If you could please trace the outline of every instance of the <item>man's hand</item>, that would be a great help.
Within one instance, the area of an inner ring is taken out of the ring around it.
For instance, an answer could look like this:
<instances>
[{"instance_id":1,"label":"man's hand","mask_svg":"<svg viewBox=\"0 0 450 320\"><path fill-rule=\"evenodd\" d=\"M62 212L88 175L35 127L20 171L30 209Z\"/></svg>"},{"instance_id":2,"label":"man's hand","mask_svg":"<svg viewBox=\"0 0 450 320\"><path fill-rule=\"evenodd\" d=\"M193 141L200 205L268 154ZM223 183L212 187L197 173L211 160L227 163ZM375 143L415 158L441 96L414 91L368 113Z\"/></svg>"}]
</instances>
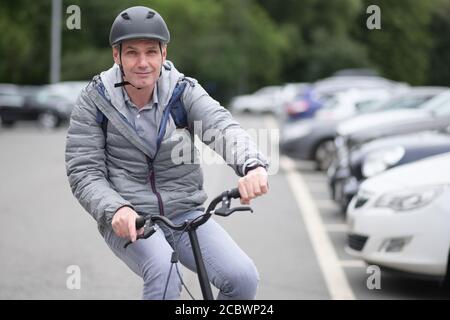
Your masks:
<instances>
[{"instance_id":1,"label":"man's hand","mask_svg":"<svg viewBox=\"0 0 450 320\"><path fill-rule=\"evenodd\" d=\"M136 242L137 235L143 234L144 228L137 230L136 231L135 222L138 215L132 208L125 206L119 209L114 215L112 221L112 227L117 236L124 238L130 239L132 242Z\"/></svg>"},{"instance_id":2,"label":"man's hand","mask_svg":"<svg viewBox=\"0 0 450 320\"><path fill-rule=\"evenodd\" d=\"M244 205L249 205L251 200L255 198L268 192L268 175L266 169L262 167L258 167L248 172L246 176L240 178L238 182L238 186L241 197L240 203Z\"/></svg>"}]
</instances>

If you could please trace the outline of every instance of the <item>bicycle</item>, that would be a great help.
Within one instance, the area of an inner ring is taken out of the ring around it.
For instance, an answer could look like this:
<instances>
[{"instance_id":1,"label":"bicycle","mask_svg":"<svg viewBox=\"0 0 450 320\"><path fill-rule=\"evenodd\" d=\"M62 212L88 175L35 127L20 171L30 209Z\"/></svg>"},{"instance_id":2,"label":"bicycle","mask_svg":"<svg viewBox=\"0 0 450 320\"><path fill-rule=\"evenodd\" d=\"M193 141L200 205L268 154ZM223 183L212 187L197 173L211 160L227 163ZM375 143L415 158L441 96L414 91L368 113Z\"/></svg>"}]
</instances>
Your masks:
<instances>
[{"instance_id":1,"label":"bicycle","mask_svg":"<svg viewBox=\"0 0 450 320\"><path fill-rule=\"evenodd\" d=\"M148 238L157 231L157 226L155 222L159 221L163 223L171 229L188 233L195 261L197 272L202 294L204 300L214 300L209 280L202 256L196 231L198 227L205 223L214 214L225 217L237 211L248 211L253 212L252 207L244 206L230 208L231 199L240 198L239 190L236 188L228 191L225 191L213 199L203 214L196 218L191 220L187 220L182 223L177 225L171 222L167 217L159 215L151 215L145 217L138 213L140 215L136 220L136 229L144 228L144 233L138 236L136 240ZM171 260L172 264L166 284L166 291L172 269L173 264L178 262L177 252L173 251ZM125 248L132 243L130 239L124 246ZM215 209L220 202L223 204L220 208ZM184 285L190 296L194 299L187 288ZM174 240L174 246L176 251L176 244ZM163 300L166 295L164 292ZM180 274L178 274L182 282Z\"/></svg>"}]
</instances>

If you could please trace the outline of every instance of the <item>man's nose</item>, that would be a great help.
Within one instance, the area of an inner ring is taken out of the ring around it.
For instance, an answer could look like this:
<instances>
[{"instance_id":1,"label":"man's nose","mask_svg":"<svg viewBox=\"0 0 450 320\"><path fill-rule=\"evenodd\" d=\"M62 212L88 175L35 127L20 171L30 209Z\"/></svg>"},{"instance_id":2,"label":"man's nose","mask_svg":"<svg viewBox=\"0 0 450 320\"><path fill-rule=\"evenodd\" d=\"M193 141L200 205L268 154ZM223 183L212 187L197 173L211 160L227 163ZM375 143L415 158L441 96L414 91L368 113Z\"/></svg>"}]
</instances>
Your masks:
<instances>
[{"instance_id":1,"label":"man's nose","mask_svg":"<svg viewBox=\"0 0 450 320\"><path fill-rule=\"evenodd\" d=\"M145 54L140 54L138 57L138 67L147 67L148 64Z\"/></svg>"}]
</instances>

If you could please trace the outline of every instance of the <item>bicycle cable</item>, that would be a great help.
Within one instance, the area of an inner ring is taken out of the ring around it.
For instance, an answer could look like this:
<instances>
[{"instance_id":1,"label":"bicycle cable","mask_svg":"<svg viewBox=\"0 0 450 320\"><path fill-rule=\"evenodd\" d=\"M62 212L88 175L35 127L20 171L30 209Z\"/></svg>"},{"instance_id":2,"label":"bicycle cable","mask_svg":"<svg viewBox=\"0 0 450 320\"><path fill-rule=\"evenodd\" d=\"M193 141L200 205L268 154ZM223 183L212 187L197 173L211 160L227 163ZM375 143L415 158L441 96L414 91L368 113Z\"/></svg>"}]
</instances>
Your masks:
<instances>
[{"instance_id":1,"label":"bicycle cable","mask_svg":"<svg viewBox=\"0 0 450 320\"><path fill-rule=\"evenodd\" d=\"M173 230L170 230L174 243L174 248L177 248L178 244L178 243L181 239L182 236L186 231L189 226L198 219L199 219L205 215L204 213L196 218L190 221L182 231L179 236L177 241L175 241ZM196 300L187 287L184 282L179 270L178 265L179 264L174 265L176 266L177 273L183 286L191 298L192 300ZM178 254L177 257L178 259Z\"/></svg>"},{"instance_id":2,"label":"bicycle cable","mask_svg":"<svg viewBox=\"0 0 450 320\"><path fill-rule=\"evenodd\" d=\"M181 232L177 240L175 240L174 231L169 228L167 228L171 234L174 245L173 250L174 248L173 254L172 252L171 264L168 276L166 282L163 296L163 300L165 300L166 290L167 292L168 285L173 267L174 263L176 268L177 274L183 286L191 298L192 300L196 300L189 290L184 282L179 270L177 262L178 262L178 254L177 250L178 244L181 239L182 236L186 231L189 226L197 220L204 216L206 214L203 214L188 222Z\"/></svg>"}]
</instances>

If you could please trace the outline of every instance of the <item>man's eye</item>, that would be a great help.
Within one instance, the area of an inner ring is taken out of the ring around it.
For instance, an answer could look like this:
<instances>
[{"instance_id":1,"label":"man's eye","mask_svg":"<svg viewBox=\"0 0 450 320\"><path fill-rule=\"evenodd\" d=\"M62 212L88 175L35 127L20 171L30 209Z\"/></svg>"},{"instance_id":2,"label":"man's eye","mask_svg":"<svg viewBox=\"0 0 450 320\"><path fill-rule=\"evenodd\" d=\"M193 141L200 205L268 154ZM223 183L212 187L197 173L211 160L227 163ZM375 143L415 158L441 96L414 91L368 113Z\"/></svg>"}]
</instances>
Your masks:
<instances>
[{"instance_id":1,"label":"man's eye","mask_svg":"<svg viewBox=\"0 0 450 320\"><path fill-rule=\"evenodd\" d=\"M127 54L130 55L134 55L137 53L134 51L128 51Z\"/></svg>"}]
</instances>

